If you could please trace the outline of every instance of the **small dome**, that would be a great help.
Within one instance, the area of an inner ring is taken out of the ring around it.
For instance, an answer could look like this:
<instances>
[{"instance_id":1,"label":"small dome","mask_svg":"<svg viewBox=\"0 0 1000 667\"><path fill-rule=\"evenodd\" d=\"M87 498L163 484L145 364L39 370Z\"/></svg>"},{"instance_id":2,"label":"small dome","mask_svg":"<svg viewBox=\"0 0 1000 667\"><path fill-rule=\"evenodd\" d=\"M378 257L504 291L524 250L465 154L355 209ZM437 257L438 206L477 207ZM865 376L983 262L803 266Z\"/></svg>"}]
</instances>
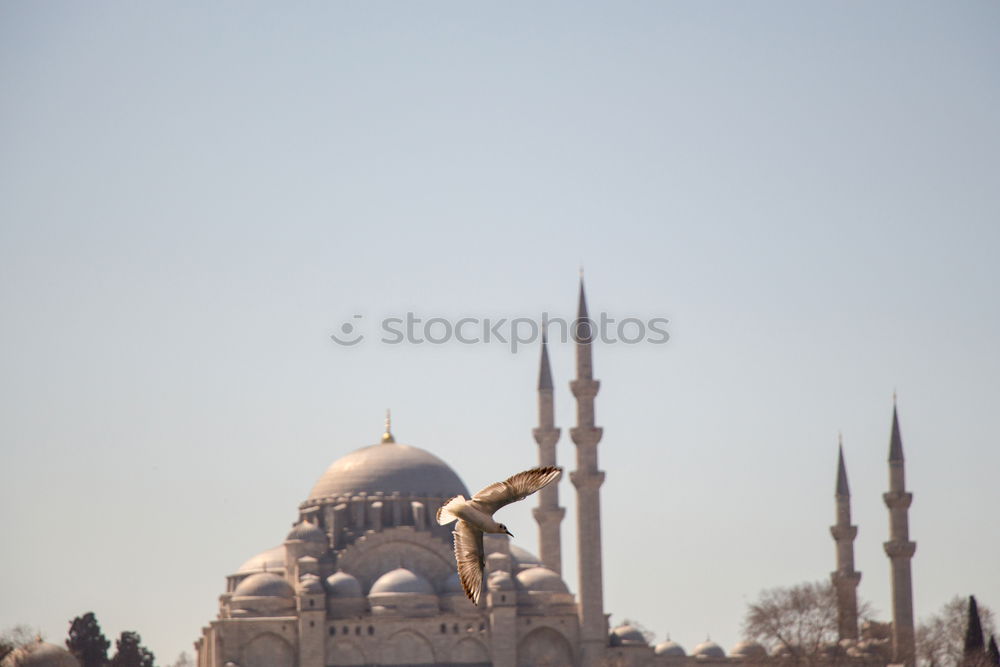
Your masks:
<instances>
[{"instance_id":1,"label":"small dome","mask_svg":"<svg viewBox=\"0 0 1000 667\"><path fill-rule=\"evenodd\" d=\"M319 576L312 574L305 574L300 577L299 590L304 593L313 594L322 594L325 592Z\"/></svg>"},{"instance_id":2,"label":"small dome","mask_svg":"<svg viewBox=\"0 0 1000 667\"><path fill-rule=\"evenodd\" d=\"M518 583L525 589L531 591L563 593L568 593L568 589L565 583L557 573L547 568L541 566L537 566L523 570L517 574Z\"/></svg>"},{"instance_id":3,"label":"small dome","mask_svg":"<svg viewBox=\"0 0 1000 667\"><path fill-rule=\"evenodd\" d=\"M368 595L398 594L402 593L417 594L434 594L433 586L424 578L405 568L400 567L384 574L375 581Z\"/></svg>"},{"instance_id":4,"label":"small dome","mask_svg":"<svg viewBox=\"0 0 1000 667\"><path fill-rule=\"evenodd\" d=\"M244 562L237 571L237 574L246 574L255 572L272 571L283 571L285 566L285 546L282 544L258 554Z\"/></svg>"},{"instance_id":5,"label":"small dome","mask_svg":"<svg viewBox=\"0 0 1000 667\"><path fill-rule=\"evenodd\" d=\"M341 570L329 576L326 580L326 586L331 596L339 598L359 598L363 597L361 583L352 575Z\"/></svg>"},{"instance_id":6,"label":"small dome","mask_svg":"<svg viewBox=\"0 0 1000 667\"><path fill-rule=\"evenodd\" d=\"M237 586L233 593L233 597L269 597L294 598L294 591L291 585L282 577L270 572L263 572L250 575Z\"/></svg>"},{"instance_id":7,"label":"small dome","mask_svg":"<svg viewBox=\"0 0 1000 667\"><path fill-rule=\"evenodd\" d=\"M721 646L710 640L706 640L706 641L696 646L693 651L692 655L699 658L725 658L725 653Z\"/></svg>"},{"instance_id":8,"label":"small dome","mask_svg":"<svg viewBox=\"0 0 1000 667\"><path fill-rule=\"evenodd\" d=\"M507 571L499 570L490 574L487 581L488 587L491 590L512 590L515 588L515 584L511 576Z\"/></svg>"},{"instance_id":9,"label":"small dome","mask_svg":"<svg viewBox=\"0 0 1000 667\"><path fill-rule=\"evenodd\" d=\"M80 667L77 658L64 648L42 641L40 638L36 641L25 645L9 653L2 661L3 667Z\"/></svg>"},{"instance_id":10,"label":"small dome","mask_svg":"<svg viewBox=\"0 0 1000 667\"><path fill-rule=\"evenodd\" d=\"M673 657L685 657L686 653L683 647L675 641L668 640L659 644L655 648L655 655Z\"/></svg>"},{"instance_id":11,"label":"small dome","mask_svg":"<svg viewBox=\"0 0 1000 667\"><path fill-rule=\"evenodd\" d=\"M639 645L643 646L647 645L645 638L639 630L631 625L622 625L613 629L610 634L610 644L613 646L632 646Z\"/></svg>"},{"instance_id":12,"label":"small dome","mask_svg":"<svg viewBox=\"0 0 1000 667\"><path fill-rule=\"evenodd\" d=\"M538 566L542 565L541 560L536 556L527 550L512 543L509 543L510 554L515 565L519 568L524 568Z\"/></svg>"},{"instance_id":13,"label":"small dome","mask_svg":"<svg viewBox=\"0 0 1000 667\"><path fill-rule=\"evenodd\" d=\"M737 657L757 659L766 657L767 653L766 648L757 642L750 640L739 641L731 650L730 657Z\"/></svg>"},{"instance_id":14,"label":"small dome","mask_svg":"<svg viewBox=\"0 0 1000 667\"><path fill-rule=\"evenodd\" d=\"M286 541L293 540L301 540L307 542L319 542L326 543L327 539L326 534L317 525L307 521L301 521L293 527L286 537Z\"/></svg>"},{"instance_id":15,"label":"small dome","mask_svg":"<svg viewBox=\"0 0 1000 667\"><path fill-rule=\"evenodd\" d=\"M449 595L455 594L465 596L464 589L462 585L457 571L453 571L444 582L442 586L442 594Z\"/></svg>"},{"instance_id":16,"label":"small dome","mask_svg":"<svg viewBox=\"0 0 1000 667\"><path fill-rule=\"evenodd\" d=\"M313 500L337 496L365 493L372 495L381 492L387 495L397 492L404 496L412 495L448 498L458 495L469 497L469 492L457 474L443 461L429 452L419 448L393 442L385 442L356 450L334 462L315 484L307 499Z\"/></svg>"}]
</instances>

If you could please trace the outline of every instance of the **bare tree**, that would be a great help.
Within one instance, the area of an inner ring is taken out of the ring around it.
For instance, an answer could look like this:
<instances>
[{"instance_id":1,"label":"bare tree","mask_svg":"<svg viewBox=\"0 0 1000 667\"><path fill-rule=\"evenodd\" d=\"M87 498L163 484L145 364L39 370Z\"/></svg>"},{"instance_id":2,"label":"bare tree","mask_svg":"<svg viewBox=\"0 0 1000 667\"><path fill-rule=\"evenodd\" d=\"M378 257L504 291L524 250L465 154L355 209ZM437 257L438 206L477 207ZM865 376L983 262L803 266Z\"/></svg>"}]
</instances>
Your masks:
<instances>
[{"instance_id":1,"label":"bare tree","mask_svg":"<svg viewBox=\"0 0 1000 667\"><path fill-rule=\"evenodd\" d=\"M772 654L782 655L789 661L802 664L830 663L830 649L838 644L838 617L836 592L831 582L824 581L814 583L808 582L788 587L773 588L763 591L755 602L749 604L743 624L744 635L763 644ZM859 616L863 618L870 616L870 605L859 601Z\"/></svg>"},{"instance_id":2,"label":"bare tree","mask_svg":"<svg viewBox=\"0 0 1000 667\"><path fill-rule=\"evenodd\" d=\"M965 639L968 621L968 599L956 595L942 607L939 612L922 620L917 627L916 636L917 662L926 667L956 667L963 664ZM993 612L985 605L979 604L978 611L983 633L988 637L996 632Z\"/></svg>"}]
</instances>

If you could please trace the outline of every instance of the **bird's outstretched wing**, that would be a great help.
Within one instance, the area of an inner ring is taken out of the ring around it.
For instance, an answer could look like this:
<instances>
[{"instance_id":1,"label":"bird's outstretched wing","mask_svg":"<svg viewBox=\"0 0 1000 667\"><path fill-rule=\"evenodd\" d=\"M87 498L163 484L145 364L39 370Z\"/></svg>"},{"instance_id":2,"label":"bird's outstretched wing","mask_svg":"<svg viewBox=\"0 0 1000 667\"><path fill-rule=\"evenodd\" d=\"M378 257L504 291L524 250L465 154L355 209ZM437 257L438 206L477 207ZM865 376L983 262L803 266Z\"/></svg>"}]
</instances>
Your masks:
<instances>
[{"instance_id":1,"label":"bird's outstretched wing","mask_svg":"<svg viewBox=\"0 0 1000 667\"><path fill-rule=\"evenodd\" d=\"M499 509L509 504L520 500L546 486L560 477L562 469L554 466L545 466L518 473L503 481L494 483L477 492L473 497L471 503L476 505L478 509L491 515Z\"/></svg>"},{"instance_id":2,"label":"bird's outstretched wing","mask_svg":"<svg viewBox=\"0 0 1000 667\"><path fill-rule=\"evenodd\" d=\"M484 557L483 532L464 520L459 520L453 533L455 554L459 578L467 597L477 605L481 596L483 585Z\"/></svg>"}]
</instances>

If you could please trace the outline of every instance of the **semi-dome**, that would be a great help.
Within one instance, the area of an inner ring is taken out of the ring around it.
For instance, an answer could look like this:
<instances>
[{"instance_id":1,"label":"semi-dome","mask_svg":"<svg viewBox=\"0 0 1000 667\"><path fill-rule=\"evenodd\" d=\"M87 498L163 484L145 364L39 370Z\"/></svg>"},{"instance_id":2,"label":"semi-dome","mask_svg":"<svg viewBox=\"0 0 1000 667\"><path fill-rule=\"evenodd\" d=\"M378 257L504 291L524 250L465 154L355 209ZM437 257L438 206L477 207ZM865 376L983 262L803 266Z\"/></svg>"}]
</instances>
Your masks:
<instances>
[{"instance_id":1,"label":"semi-dome","mask_svg":"<svg viewBox=\"0 0 1000 667\"><path fill-rule=\"evenodd\" d=\"M568 589L565 583L557 573L547 568L540 566L536 566L520 571L517 575L518 583L526 590L531 591L564 593L568 593Z\"/></svg>"},{"instance_id":2,"label":"semi-dome","mask_svg":"<svg viewBox=\"0 0 1000 667\"><path fill-rule=\"evenodd\" d=\"M40 638L36 641L25 645L16 649L6 656L0 663L5 667L79 667L79 660L64 648L50 643L43 642Z\"/></svg>"},{"instance_id":3,"label":"semi-dome","mask_svg":"<svg viewBox=\"0 0 1000 667\"><path fill-rule=\"evenodd\" d=\"M721 646L710 640L706 640L706 641L696 646L693 651L692 655L699 658L725 658L725 653Z\"/></svg>"},{"instance_id":4,"label":"semi-dome","mask_svg":"<svg viewBox=\"0 0 1000 667\"><path fill-rule=\"evenodd\" d=\"M487 579L487 586L490 590L505 591L510 591L515 589L515 584L510 574L502 569L491 573Z\"/></svg>"},{"instance_id":5,"label":"semi-dome","mask_svg":"<svg viewBox=\"0 0 1000 667\"><path fill-rule=\"evenodd\" d=\"M325 543L327 538L325 533L315 524L308 521L302 521L295 525L286 537L286 541L293 540L300 540L306 542L318 542Z\"/></svg>"},{"instance_id":6,"label":"semi-dome","mask_svg":"<svg viewBox=\"0 0 1000 667\"><path fill-rule=\"evenodd\" d=\"M282 577L270 572L261 572L249 576L240 583L233 592L233 597L269 597L294 598L294 591L291 585Z\"/></svg>"},{"instance_id":7,"label":"semi-dome","mask_svg":"<svg viewBox=\"0 0 1000 667\"><path fill-rule=\"evenodd\" d=\"M310 594L321 594L325 592L319 576L312 574L305 574L300 577L299 588L302 592Z\"/></svg>"},{"instance_id":8,"label":"semi-dome","mask_svg":"<svg viewBox=\"0 0 1000 667\"><path fill-rule=\"evenodd\" d=\"M369 595L398 594L402 593L421 594L434 594L433 586L423 577L405 568L400 567L384 574L375 581L370 590Z\"/></svg>"},{"instance_id":9,"label":"semi-dome","mask_svg":"<svg viewBox=\"0 0 1000 667\"><path fill-rule=\"evenodd\" d=\"M419 448L393 442L385 442L359 449L334 462L315 484L309 495L309 500L317 500L330 497L349 496L361 493L372 495L380 492L388 496L396 492L404 496L408 495L447 498L457 495L469 496L468 490L455 472L443 461L431 453Z\"/></svg>"},{"instance_id":10,"label":"semi-dome","mask_svg":"<svg viewBox=\"0 0 1000 667\"><path fill-rule=\"evenodd\" d=\"M656 646L654 651L655 655L671 657L685 657L686 653L683 647L676 642L668 639L668 640L661 643Z\"/></svg>"},{"instance_id":11,"label":"semi-dome","mask_svg":"<svg viewBox=\"0 0 1000 667\"><path fill-rule=\"evenodd\" d=\"M541 559L527 550L513 543L509 543L510 554L516 566L520 569L542 565Z\"/></svg>"},{"instance_id":12,"label":"semi-dome","mask_svg":"<svg viewBox=\"0 0 1000 667\"><path fill-rule=\"evenodd\" d=\"M643 646L647 645L646 639L638 629L631 625L626 624L617 627L612 630L610 634L610 644L613 646Z\"/></svg>"},{"instance_id":13,"label":"semi-dome","mask_svg":"<svg viewBox=\"0 0 1000 667\"><path fill-rule=\"evenodd\" d=\"M751 640L744 640L739 642L730 650L730 657L750 658L755 659L767 657L767 651L765 647L759 643Z\"/></svg>"},{"instance_id":14,"label":"semi-dome","mask_svg":"<svg viewBox=\"0 0 1000 667\"><path fill-rule=\"evenodd\" d=\"M285 566L285 546L282 544L258 554L244 562L237 571L237 574L247 574L257 572L280 570L283 571Z\"/></svg>"},{"instance_id":15,"label":"semi-dome","mask_svg":"<svg viewBox=\"0 0 1000 667\"><path fill-rule=\"evenodd\" d=\"M326 578L326 586L331 596L338 598L363 598L361 585L357 578L350 574L342 571L338 571Z\"/></svg>"}]
</instances>

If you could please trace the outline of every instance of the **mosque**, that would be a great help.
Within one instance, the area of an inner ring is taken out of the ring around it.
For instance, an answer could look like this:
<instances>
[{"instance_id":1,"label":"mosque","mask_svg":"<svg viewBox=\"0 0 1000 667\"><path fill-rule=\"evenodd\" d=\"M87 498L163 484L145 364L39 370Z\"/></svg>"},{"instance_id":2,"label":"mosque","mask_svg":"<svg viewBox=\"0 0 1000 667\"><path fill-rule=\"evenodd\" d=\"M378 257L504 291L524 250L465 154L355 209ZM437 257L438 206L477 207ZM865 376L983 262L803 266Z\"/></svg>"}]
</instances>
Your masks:
<instances>
[{"instance_id":1,"label":"mosque","mask_svg":"<svg viewBox=\"0 0 1000 667\"><path fill-rule=\"evenodd\" d=\"M652 647L633 626L609 628L603 602L600 491L606 474L598 468L598 446L603 432L594 422L594 403L601 383L593 377L592 327L581 280L575 331L576 377L569 383L577 405L577 423L568 433L576 446L575 468L567 475L576 492L579 577L575 595L561 576L563 555L559 529L566 511L560 504L558 483L537 493L538 557L512 543L506 535L486 535L486 593L477 608L465 596L457 575L450 526L439 526L434 519L437 509L454 495L470 493L452 467L428 451L395 441L388 418L381 442L356 450L333 463L320 477L298 509L298 519L282 543L251 558L227 578L217 618L204 627L196 645L198 667L317 667L391 665L626 667L761 664L769 658L763 646L744 640L727 652L709 640L687 652L671 640ZM861 575L854 570L853 543L858 528L851 524L849 491L842 453L838 464L836 492L837 523L830 529L836 544L837 568L832 577L838 599L840 654L852 665L914 664L914 634L910 564L916 545L908 537L908 508L912 498L905 488L901 437L894 409L889 461L891 490L883 496L890 513L891 537L884 547L893 567L893 619L890 643L858 634L856 589ZM538 383L538 425L534 430L539 465L557 465L552 376L544 339Z\"/></svg>"}]
</instances>

